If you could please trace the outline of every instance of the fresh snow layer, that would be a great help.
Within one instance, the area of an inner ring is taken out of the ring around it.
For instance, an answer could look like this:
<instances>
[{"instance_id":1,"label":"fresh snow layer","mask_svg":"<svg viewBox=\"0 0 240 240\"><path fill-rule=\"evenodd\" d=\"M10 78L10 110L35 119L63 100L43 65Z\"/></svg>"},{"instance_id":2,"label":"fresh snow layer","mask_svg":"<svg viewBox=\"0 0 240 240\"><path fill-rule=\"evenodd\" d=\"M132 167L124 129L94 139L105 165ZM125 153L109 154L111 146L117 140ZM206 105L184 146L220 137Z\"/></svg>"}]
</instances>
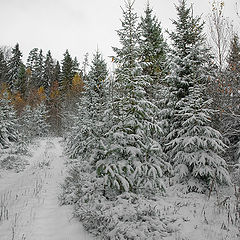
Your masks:
<instances>
[{"instance_id":1,"label":"fresh snow layer","mask_svg":"<svg viewBox=\"0 0 240 240\"><path fill-rule=\"evenodd\" d=\"M64 158L62 155L63 150L59 142L60 139L55 138L53 139L44 139L39 141L39 146L32 149L33 155L29 158L30 166L23 172L17 173L6 171L0 172L0 239L3 240L86 240L93 238L86 233L80 223L72 217L72 206L59 206L58 197L60 191L60 184L63 182L65 174Z\"/></svg>"}]
</instances>

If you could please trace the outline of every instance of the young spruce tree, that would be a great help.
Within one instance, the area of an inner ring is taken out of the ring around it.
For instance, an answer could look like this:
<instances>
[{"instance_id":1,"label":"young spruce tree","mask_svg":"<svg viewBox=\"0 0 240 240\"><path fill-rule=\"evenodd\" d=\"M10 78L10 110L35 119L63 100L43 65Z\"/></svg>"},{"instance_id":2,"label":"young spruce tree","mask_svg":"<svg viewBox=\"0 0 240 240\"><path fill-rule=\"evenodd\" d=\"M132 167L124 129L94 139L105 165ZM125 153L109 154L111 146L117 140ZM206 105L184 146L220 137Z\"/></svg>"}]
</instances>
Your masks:
<instances>
[{"instance_id":1,"label":"young spruce tree","mask_svg":"<svg viewBox=\"0 0 240 240\"><path fill-rule=\"evenodd\" d=\"M224 183L230 183L229 175L226 169L226 165L225 160L221 158L221 154L224 150L225 146L222 141L222 137L220 133L211 127L211 117L213 112L210 108L210 100L207 99L206 92L207 81L211 77L208 62L211 58L205 44L205 37L203 33L203 25L199 17L193 17L192 8L187 6L186 0L181 0L176 8L177 10L178 19L172 22L176 28L170 35L173 42L172 51L169 61L170 74L166 77L169 86L168 113L169 131L166 137L167 141L167 149L176 173L178 179L186 181L189 191L200 191L205 189L205 187L209 187L212 182Z\"/></svg>"},{"instance_id":2,"label":"young spruce tree","mask_svg":"<svg viewBox=\"0 0 240 240\"><path fill-rule=\"evenodd\" d=\"M96 161L91 159L95 159L95 150L99 144L104 131L103 125L104 117L104 112L106 108L107 102L106 81L108 73L107 69L107 65L100 52L98 50L94 55L88 76L85 80L84 85L84 91L80 101L79 100L77 114L75 118L75 122L73 126L71 136L68 143L70 156L73 158L81 157L82 161L90 158L90 163Z\"/></svg>"},{"instance_id":3,"label":"young spruce tree","mask_svg":"<svg viewBox=\"0 0 240 240\"><path fill-rule=\"evenodd\" d=\"M7 80L8 86L11 92L14 93L18 90L17 89L19 79L19 75L22 64L22 54L19 48L19 44L17 43L13 49L12 47L12 55L10 59L9 58L8 67Z\"/></svg>"},{"instance_id":4,"label":"young spruce tree","mask_svg":"<svg viewBox=\"0 0 240 240\"><path fill-rule=\"evenodd\" d=\"M109 120L106 124L110 124L110 129L105 135L101 149L99 149L102 158L97 161L97 172L99 177L103 177L105 182L105 189L116 193L117 194L124 192L138 192L146 190L164 189L164 185L162 179L164 171L169 167L165 160L165 156L162 151L161 144L155 139L162 131L155 119L153 112L156 106L147 100L145 88L149 86L150 76L144 75L141 66L138 61L139 59L139 38L140 34L139 27L137 23L137 16L133 8L133 3L130 1L125 1L126 6L123 10L122 28L117 31L121 44L121 48L112 48L117 56L113 59L118 66L116 70L116 80L114 84L114 91L112 107Z\"/></svg>"},{"instance_id":5,"label":"young spruce tree","mask_svg":"<svg viewBox=\"0 0 240 240\"><path fill-rule=\"evenodd\" d=\"M141 17L140 28L140 37L139 41L140 53L140 60L143 69L143 73L152 77L156 82L159 77L163 75L165 67L166 56L167 50L167 45L163 37L161 25L157 18L153 13L153 10L148 3L146 7L144 16Z\"/></svg>"},{"instance_id":6,"label":"young spruce tree","mask_svg":"<svg viewBox=\"0 0 240 240\"><path fill-rule=\"evenodd\" d=\"M6 92L1 96L0 97L0 149L10 147L13 143L18 141L19 134L18 131L18 125L17 120L16 113L8 98L8 94Z\"/></svg>"}]
</instances>

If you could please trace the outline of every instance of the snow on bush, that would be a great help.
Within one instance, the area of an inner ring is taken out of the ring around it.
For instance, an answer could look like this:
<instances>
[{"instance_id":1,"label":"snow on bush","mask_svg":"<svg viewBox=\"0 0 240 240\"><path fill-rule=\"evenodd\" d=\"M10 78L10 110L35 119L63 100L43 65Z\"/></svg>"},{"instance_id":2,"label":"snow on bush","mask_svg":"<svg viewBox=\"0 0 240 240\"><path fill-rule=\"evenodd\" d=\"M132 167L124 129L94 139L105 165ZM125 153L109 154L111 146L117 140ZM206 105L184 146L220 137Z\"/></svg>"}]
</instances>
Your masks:
<instances>
[{"instance_id":1,"label":"snow on bush","mask_svg":"<svg viewBox=\"0 0 240 240\"><path fill-rule=\"evenodd\" d=\"M235 240L239 239L240 233L239 229L240 217L240 195L231 186L225 187L220 186L216 189L217 193L213 190L211 194L193 193L189 193L188 188L188 184L176 184L170 187L168 186L164 195L162 193L148 194L144 195L127 192L117 195L108 188L104 188L104 179L97 176L93 166L86 161L78 162L79 160L71 161L69 173L62 187L62 193L59 198L61 204L72 204L74 207L74 217L78 218L82 223L85 229L97 237L97 239L106 239L110 240L121 239L157 240L162 239L169 240L184 239L199 240L228 239Z\"/></svg>"},{"instance_id":2,"label":"snow on bush","mask_svg":"<svg viewBox=\"0 0 240 240\"><path fill-rule=\"evenodd\" d=\"M65 182L62 186L63 191L59 199L61 204L74 204L74 216L78 218L82 222L85 229L102 239L159 239L164 236L166 236L177 229L177 227L172 227L171 221L173 222L174 220L165 215L163 210L163 204L159 203L159 199L152 195L148 198L140 194L126 192L118 196L112 192L108 188L104 189L104 178L99 178L91 172L91 166L86 162L82 162L81 165L76 165L70 168L68 177L65 180Z\"/></svg>"},{"instance_id":3,"label":"snow on bush","mask_svg":"<svg viewBox=\"0 0 240 240\"><path fill-rule=\"evenodd\" d=\"M26 167L29 164L27 160L20 157L21 156L10 155L1 160L0 161L0 168L6 170L14 170L15 172L19 172L23 171Z\"/></svg>"}]
</instances>

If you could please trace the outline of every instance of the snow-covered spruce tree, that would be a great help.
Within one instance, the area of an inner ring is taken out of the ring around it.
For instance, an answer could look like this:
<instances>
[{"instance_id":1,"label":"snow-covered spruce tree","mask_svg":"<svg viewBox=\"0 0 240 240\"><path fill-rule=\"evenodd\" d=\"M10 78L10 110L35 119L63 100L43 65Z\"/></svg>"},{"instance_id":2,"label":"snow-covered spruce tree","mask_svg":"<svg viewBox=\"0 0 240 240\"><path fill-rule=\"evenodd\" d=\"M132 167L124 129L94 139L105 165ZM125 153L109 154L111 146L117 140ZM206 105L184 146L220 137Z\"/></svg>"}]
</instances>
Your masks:
<instances>
[{"instance_id":1,"label":"snow-covered spruce tree","mask_svg":"<svg viewBox=\"0 0 240 240\"><path fill-rule=\"evenodd\" d=\"M213 116L214 110L209 108L211 101L209 100L204 100L205 98L201 90L197 84L193 87L189 88L189 95L181 99L182 102L175 116L180 120L182 125L176 130L179 134L168 144L171 148L171 154L172 160L176 174L176 179L186 180L188 188L188 191L203 191L213 183L223 184L222 183L230 184L231 182L229 174L227 170L227 165L225 161L221 156L226 146L222 141L222 136L220 132L211 127L211 117Z\"/></svg>"},{"instance_id":2,"label":"snow-covered spruce tree","mask_svg":"<svg viewBox=\"0 0 240 240\"><path fill-rule=\"evenodd\" d=\"M205 43L205 37L203 33L203 26L199 17L193 17L192 8L188 8L185 0L181 0L176 8L177 10L178 19L173 22L177 30L169 34L173 42L171 53L169 57L169 66L170 72L166 79L169 87L169 96L165 111L168 124L168 133L166 136L167 146L166 150L169 155L178 177L183 180L195 179L195 185L188 185L190 190L196 190L200 187L196 184L201 179L208 187L211 181L224 182L230 183L225 162L220 156L221 151L225 148L221 140L221 134L211 127L211 112L210 107L207 103L206 88L208 79L211 77L211 73L208 62L211 57Z\"/></svg>"},{"instance_id":3,"label":"snow-covered spruce tree","mask_svg":"<svg viewBox=\"0 0 240 240\"><path fill-rule=\"evenodd\" d=\"M19 44L17 43L13 49L12 47L12 55L8 62L8 67L7 80L8 86L12 93L15 93L17 89L16 88L17 84L18 86L19 74L20 70L23 63L22 62L22 54L19 48Z\"/></svg>"},{"instance_id":4,"label":"snow-covered spruce tree","mask_svg":"<svg viewBox=\"0 0 240 240\"><path fill-rule=\"evenodd\" d=\"M177 112L182 98L188 96L189 92L189 88L197 84L200 84L206 82L210 72L208 68L209 53L209 51L205 46L205 37L203 33L203 23L199 22L202 20L198 17L194 18L192 14L192 8L188 7L187 6L186 0L181 0L176 8L178 19L172 21L175 26L175 31L169 33L172 41L172 45L168 57L168 65L169 73L164 80L168 88L168 92L165 104L165 108L162 112L162 114L165 118L167 127L165 126L166 134L169 134L166 140L168 142L173 139L178 135L177 130L182 123L174 116Z\"/></svg>"},{"instance_id":5,"label":"snow-covered spruce tree","mask_svg":"<svg viewBox=\"0 0 240 240\"><path fill-rule=\"evenodd\" d=\"M7 80L7 78L6 78L8 70L6 57L4 53L3 49L0 48L0 88L4 82L5 84Z\"/></svg>"},{"instance_id":6,"label":"snow-covered spruce tree","mask_svg":"<svg viewBox=\"0 0 240 240\"><path fill-rule=\"evenodd\" d=\"M140 55L140 60L143 69L143 73L152 77L154 81L157 81L164 73L166 57L167 48L167 44L163 37L161 25L157 18L153 13L153 10L148 3L146 7L144 16L141 17L140 26L140 37L139 41Z\"/></svg>"},{"instance_id":7,"label":"snow-covered spruce tree","mask_svg":"<svg viewBox=\"0 0 240 240\"><path fill-rule=\"evenodd\" d=\"M16 143L18 140L19 135L18 130L18 125L17 120L16 113L8 98L8 94L4 93L0 98L0 149L2 148L6 148L11 147L12 143Z\"/></svg>"},{"instance_id":8,"label":"snow-covered spruce tree","mask_svg":"<svg viewBox=\"0 0 240 240\"><path fill-rule=\"evenodd\" d=\"M41 102L40 104L33 109L33 122L35 126L34 130L35 134L35 136L40 137L44 137L48 135L50 126L49 125L47 122L48 114L48 110L47 112L46 106L44 102Z\"/></svg>"},{"instance_id":9,"label":"snow-covered spruce tree","mask_svg":"<svg viewBox=\"0 0 240 240\"><path fill-rule=\"evenodd\" d=\"M72 84L72 80L76 72L75 70L76 68L74 61L69 53L69 52L67 49L65 53L64 52L64 57L62 61L62 67L60 83L61 91L64 93L68 93L71 88Z\"/></svg>"},{"instance_id":10,"label":"snow-covered spruce tree","mask_svg":"<svg viewBox=\"0 0 240 240\"><path fill-rule=\"evenodd\" d=\"M32 121L33 119L33 115L31 107L28 105L26 105L21 114L19 120L22 130L23 133L26 139L24 140L28 143L30 143L34 137L33 132L34 125Z\"/></svg>"},{"instance_id":11,"label":"snow-covered spruce tree","mask_svg":"<svg viewBox=\"0 0 240 240\"><path fill-rule=\"evenodd\" d=\"M20 121L21 127L22 125L22 130L25 136L26 136L27 142L31 142L35 137L43 137L48 135L50 126L47 122L47 117L48 112L44 103L40 103L39 105L34 108L28 105L26 106L21 115Z\"/></svg>"},{"instance_id":12,"label":"snow-covered spruce tree","mask_svg":"<svg viewBox=\"0 0 240 240\"><path fill-rule=\"evenodd\" d=\"M44 71L44 58L41 48L40 50L37 48L35 48L30 51L27 61L27 68L30 70L31 74L30 87L35 88L39 88L39 87L44 85L44 77L43 79Z\"/></svg>"},{"instance_id":13,"label":"snow-covered spruce tree","mask_svg":"<svg viewBox=\"0 0 240 240\"><path fill-rule=\"evenodd\" d=\"M126 7L123 11L122 28L117 31L121 44L121 48L113 48L116 54L114 60L118 66L116 72L116 80L114 84L114 91L112 107L110 115L112 120L110 129L105 135L102 146L99 150L101 157L96 163L98 177L105 179L105 190L116 194L129 191L138 192L148 190L164 189L163 179L163 173L168 167L160 143L155 140L158 135L162 131L155 119L153 112L156 106L147 100L145 89L149 85L150 77L143 74L142 69L138 61L139 51L139 27L137 23L137 16L133 8L133 3L130 1L125 1Z\"/></svg>"},{"instance_id":14,"label":"snow-covered spruce tree","mask_svg":"<svg viewBox=\"0 0 240 240\"><path fill-rule=\"evenodd\" d=\"M54 61L51 54L50 50L49 50L46 55L43 65L43 81L42 85L48 94L47 93L48 97L50 93L50 88L51 86L54 81Z\"/></svg>"},{"instance_id":15,"label":"snow-covered spruce tree","mask_svg":"<svg viewBox=\"0 0 240 240\"><path fill-rule=\"evenodd\" d=\"M73 159L79 157L83 160L90 159L88 158L94 159L95 150L96 146L100 144L104 129L103 125L104 117L104 111L106 110L107 100L107 96L106 81L108 73L107 68L107 64L98 50L94 55L88 76L85 80L84 85L84 91L82 96L78 104L78 108L77 115L73 118L75 118L75 122L72 128L71 136L68 143L68 151Z\"/></svg>"}]
</instances>

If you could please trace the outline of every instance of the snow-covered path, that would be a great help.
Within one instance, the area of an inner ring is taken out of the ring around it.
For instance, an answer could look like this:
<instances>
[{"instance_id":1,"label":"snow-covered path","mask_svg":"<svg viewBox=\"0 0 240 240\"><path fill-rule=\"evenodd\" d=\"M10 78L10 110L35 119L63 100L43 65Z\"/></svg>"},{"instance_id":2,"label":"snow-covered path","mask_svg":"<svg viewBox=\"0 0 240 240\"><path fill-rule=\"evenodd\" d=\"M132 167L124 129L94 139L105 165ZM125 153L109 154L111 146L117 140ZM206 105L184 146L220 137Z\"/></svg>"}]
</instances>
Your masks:
<instances>
[{"instance_id":1,"label":"snow-covered path","mask_svg":"<svg viewBox=\"0 0 240 240\"><path fill-rule=\"evenodd\" d=\"M64 156L62 156L62 148L58 138L41 140L39 146L35 150L30 160L31 164L27 170L19 174L13 173L0 179L0 239L3 240L85 240L92 239L82 228L79 222L72 218L71 210L71 206L58 206L58 195L60 191L60 185L64 178L65 171L64 162Z\"/></svg>"}]
</instances>

